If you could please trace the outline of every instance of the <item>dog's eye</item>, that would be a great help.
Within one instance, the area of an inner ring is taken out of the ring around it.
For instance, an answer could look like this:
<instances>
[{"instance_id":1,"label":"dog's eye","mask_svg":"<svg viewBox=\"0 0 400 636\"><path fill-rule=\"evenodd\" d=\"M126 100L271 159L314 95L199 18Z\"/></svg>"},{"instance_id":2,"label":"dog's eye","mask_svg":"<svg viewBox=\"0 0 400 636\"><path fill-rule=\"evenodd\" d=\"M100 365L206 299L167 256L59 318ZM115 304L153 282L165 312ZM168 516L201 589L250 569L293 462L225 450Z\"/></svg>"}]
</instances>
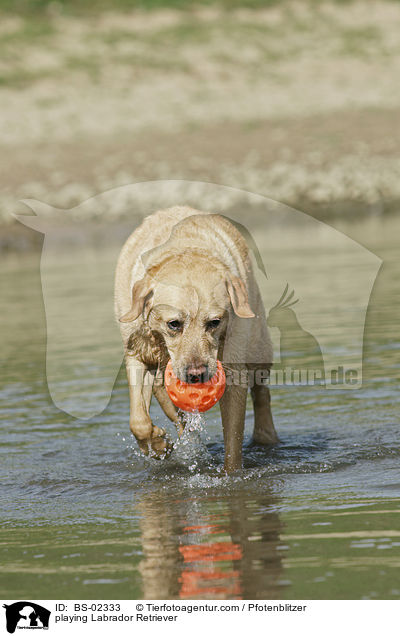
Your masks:
<instances>
[{"instance_id":1,"label":"dog's eye","mask_svg":"<svg viewBox=\"0 0 400 636\"><path fill-rule=\"evenodd\" d=\"M182 327L182 323L178 320L171 320L167 322L168 327L173 331L179 331Z\"/></svg>"},{"instance_id":2,"label":"dog's eye","mask_svg":"<svg viewBox=\"0 0 400 636\"><path fill-rule=\"evenodd\" d=\"M221 319L215 319L208 321L206 324L206 328L210 330L214 329L218 327L221 321Z\"/></svg>"}]
</instances>

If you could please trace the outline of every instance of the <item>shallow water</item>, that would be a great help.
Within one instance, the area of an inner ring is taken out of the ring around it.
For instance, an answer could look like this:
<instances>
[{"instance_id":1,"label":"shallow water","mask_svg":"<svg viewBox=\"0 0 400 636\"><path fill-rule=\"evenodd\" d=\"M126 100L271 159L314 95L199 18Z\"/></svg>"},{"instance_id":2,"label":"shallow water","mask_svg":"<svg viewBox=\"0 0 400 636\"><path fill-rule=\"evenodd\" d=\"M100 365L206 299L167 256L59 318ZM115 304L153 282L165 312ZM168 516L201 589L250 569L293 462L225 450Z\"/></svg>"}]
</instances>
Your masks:
<instances>
[{"instance_id":1,"label":"shallow water","mask_svg":"<svg viewBox=\"0 0 400 636\"><path fill-rule=\"evenodd\" d=\"M273 388L273 412L281 443L272 450L251 445L252 410L247 411L243 469L231 478L223 475L223 443L218 408L210 410L203 424L186 433L169 459L159 462L142 457L128 431L128 395L124 371L119 373L107 410L88 421L77 420L56 408L49 397L45 370L45 323L39 271L39 254L8 257L0 274L7 312L0 317L3 359L0 399L2 421L0 434L1 476L1 596L5 598L263 598L277 599L370 598L400 598L398 570L400 563L400 450L398 402L399 349L398 324L395 308L399 298L397 222L388 220L378 231L354 225L348 230L384 260L373 291L365 328L363 386L356 390L293 386ZM164 425L166 420L155 405L152 418ZM343 346L338 325L336 347Z\"/></svg>"}]
</instances>

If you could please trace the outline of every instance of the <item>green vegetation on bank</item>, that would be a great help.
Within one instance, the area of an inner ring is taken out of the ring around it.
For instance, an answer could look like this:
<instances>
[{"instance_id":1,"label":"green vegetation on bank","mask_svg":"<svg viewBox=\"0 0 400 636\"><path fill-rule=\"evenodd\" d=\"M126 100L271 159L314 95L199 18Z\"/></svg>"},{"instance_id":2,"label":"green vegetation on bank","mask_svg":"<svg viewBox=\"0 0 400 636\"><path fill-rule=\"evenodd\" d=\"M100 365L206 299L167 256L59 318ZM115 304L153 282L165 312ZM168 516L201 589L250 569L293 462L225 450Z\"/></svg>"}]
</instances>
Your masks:
<instances>
[{"instance_id":1,"label":"green vegetation on bank","mask_svg":"<svg viewBox=\"0 0 400 636\"><path fill-rule=\"evenodd\" d=\"M161 9L165 8L190 10L202 6L215 6L227 10L235 8L261 9L281 5L285 3L290 4L290 0L175 0L0 0L0 12L19 14L55 14L59 13L72 14L91 14L101 11L129 11L134 9L147 10ZM308 4L320 4L320 0L301 0ZM334 0L338 4L346 4L352 0Z\"/></svg>"}]
</instances>

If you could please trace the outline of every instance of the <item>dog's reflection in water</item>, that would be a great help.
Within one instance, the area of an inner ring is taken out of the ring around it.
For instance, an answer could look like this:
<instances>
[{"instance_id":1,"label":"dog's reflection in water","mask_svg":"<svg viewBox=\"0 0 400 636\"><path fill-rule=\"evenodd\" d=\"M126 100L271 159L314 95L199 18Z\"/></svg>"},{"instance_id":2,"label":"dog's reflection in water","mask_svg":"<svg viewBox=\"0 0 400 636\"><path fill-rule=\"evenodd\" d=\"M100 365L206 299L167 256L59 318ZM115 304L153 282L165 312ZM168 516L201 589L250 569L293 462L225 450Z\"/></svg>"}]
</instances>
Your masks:
<instances>
[{"instance_id":1,"label":"dog's reflection in water","mask_svg":"<svg viewBox=\"0 0 400 636\"><path fill-rule=\"evenodd\" d=\"M142 599L273 599L282 597L282 562L284 553L280 539L282 525L278 514L274 509L278 499L265 493L255 495L246 491L216 497L198 498L187 492L182 498L158 497L154 493L142 501L139 506L142 517L140 523L143 557L139 567L142 579Z\"/></svg>"}]
</instances>

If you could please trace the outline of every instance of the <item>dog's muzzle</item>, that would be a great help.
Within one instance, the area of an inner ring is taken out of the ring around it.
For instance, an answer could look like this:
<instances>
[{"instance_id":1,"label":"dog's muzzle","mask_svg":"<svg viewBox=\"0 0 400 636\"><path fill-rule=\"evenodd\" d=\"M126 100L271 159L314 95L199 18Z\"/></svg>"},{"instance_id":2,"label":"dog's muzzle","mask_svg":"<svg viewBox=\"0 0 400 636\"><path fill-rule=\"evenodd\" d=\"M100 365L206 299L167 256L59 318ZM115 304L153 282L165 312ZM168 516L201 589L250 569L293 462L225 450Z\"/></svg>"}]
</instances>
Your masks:
<instances>
[{"instance_id":1,"label":"dog's muzzle","mask_svg":"<svg viewBox=\"0 0 400 636\"><path fill-rule=\"evenodd\" d=\"M189 384L206 383L209 379L209 370L207 365L200 365L196 366L192 365L188 365L185 370L185 382Z\"/></svg>"}]
</instances>

